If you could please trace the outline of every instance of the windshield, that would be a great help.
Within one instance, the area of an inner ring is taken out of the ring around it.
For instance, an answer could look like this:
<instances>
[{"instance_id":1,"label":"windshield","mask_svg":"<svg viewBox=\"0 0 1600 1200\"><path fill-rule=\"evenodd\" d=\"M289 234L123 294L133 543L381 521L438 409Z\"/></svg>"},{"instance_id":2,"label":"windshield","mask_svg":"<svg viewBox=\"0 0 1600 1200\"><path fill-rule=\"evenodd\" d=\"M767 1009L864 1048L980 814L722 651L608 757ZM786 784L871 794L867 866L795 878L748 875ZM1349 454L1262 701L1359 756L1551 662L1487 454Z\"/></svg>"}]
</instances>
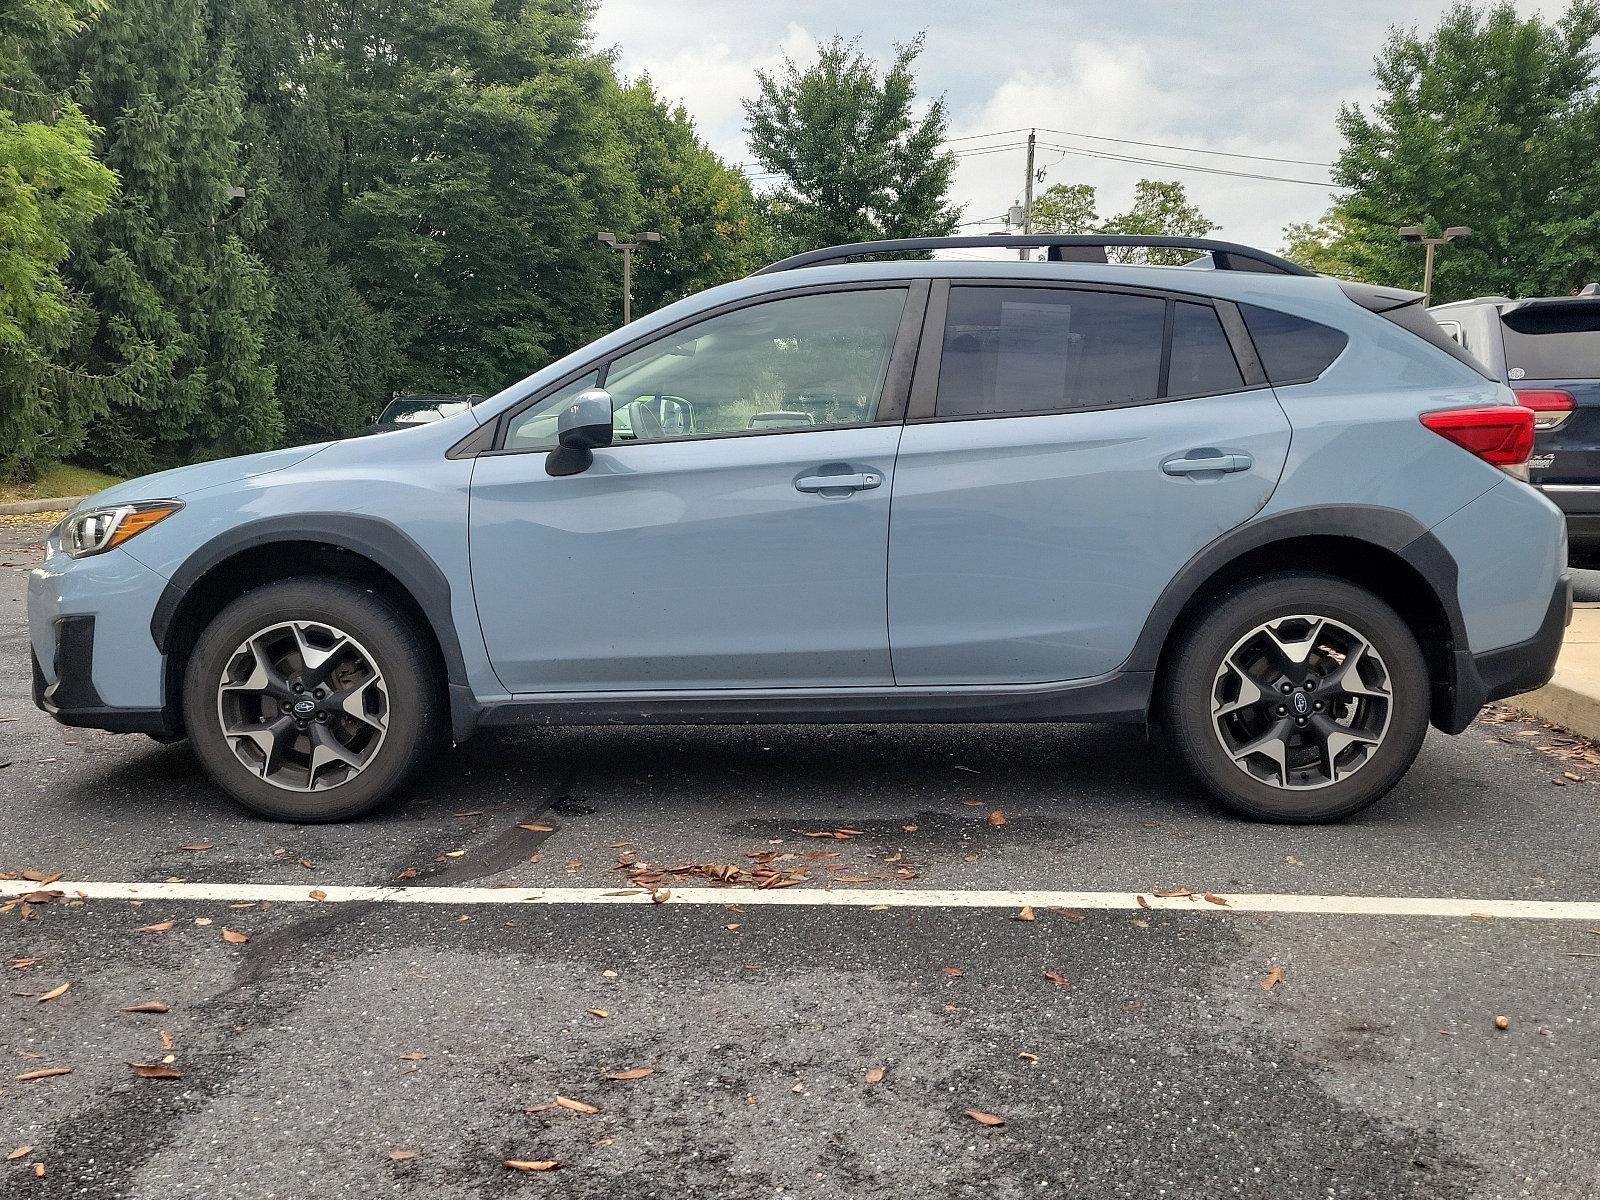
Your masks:
<instances>
[{"instance_id":1,"label":"windshield","mask_svg":"<svg viewBox=\"0 0 1600 1200\"><path fill-rule=\"evenodd\" d=\"M1552 380L1600 378L1600 302L1574 300L1508 307L1501 314L1507 369L1511 379Z\"/></svg>"}]
</instances>

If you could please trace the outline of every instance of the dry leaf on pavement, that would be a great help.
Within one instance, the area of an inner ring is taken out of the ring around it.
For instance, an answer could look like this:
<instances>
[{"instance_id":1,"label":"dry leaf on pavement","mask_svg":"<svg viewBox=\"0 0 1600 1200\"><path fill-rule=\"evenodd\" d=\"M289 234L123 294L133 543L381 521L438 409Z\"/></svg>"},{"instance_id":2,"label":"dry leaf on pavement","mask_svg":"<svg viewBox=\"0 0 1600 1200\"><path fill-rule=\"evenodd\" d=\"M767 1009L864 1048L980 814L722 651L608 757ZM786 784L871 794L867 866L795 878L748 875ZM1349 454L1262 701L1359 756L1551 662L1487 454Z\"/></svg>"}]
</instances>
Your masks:
<instances>
[{"instance_id":1,"label":"dry leaf on pavement","mask_svg":"<svg viewBox=\"0 0 1600 1200\"><path fill-rule=\"evenodd\" d=\"M411 1150L392 1150L388 1152L389 1161L400 1162L413 1160L418 1157L418 1152Z\"/></svg>"},{"instance_id":2,"label":"dry leaf on pavement","mask_svg":"<svg viewBox=\"0 0 1600 1200\"><path fill-rule=\"evenodd\" d=\"M40 1069L19 1074L14 1078L18 1081L28 1081L65 1075L73 1072L74 1068L70 1067L56 1067Z\"/></svg>"},{"instance_id":3,"label":"dry leaf on pavement","mask_svg":"<svg viewBox=\"0 0 1600 1200\"><path fill-rule=\"evenodd\" d=\"M1006 818L1004 812L999 809L993 809L986 818L988 825L997 827L1006 824Z\"/></svg>"},{"instance_id":4,"label":"dry leaf on pavement","mask_svg":"<svg viewBox=\"0 0 1600 1200\"><path fill-rule=\"evenodd\" d=\"M327 900L327 893L320 889L314 889L309 892L309 899L319 903Z\"/></svg>"},{"instance_id":5,"label":"dry leaf on pavement","mask_svg":"<svg viewBox=\"0 0 1600 1200\"><path fill-rule=\"evenodd\" d=\"M610 1015L608 1011L602 1009L590 1008L585 1011L590 1015L600 1019L606 1019Z\"/></svg>"},{"instance_id":6,"label":"dry leaf on pavement","mask_svg":"<svg viewBox=\"0 0 1600 1200\"><path fill-rule=\"evenodd\" d=\"M946 975L952 977L960 977L966 973L961 969L953 966L944 966L941 971Z\"/></svg>"},{"instance_id":7,"label":"dry leaf on pavement","mask_svg":"<svg viewBox=\"0 0 1600 1200\"><path fill-rule=\"evenodd\" d=\"M148 1079L179 1079L183 1076L174 1068L158 1063L140 1063L130 1062L126 1064L141 1078Z\"/></svg>"},{"instance_id":8,"label":"dry leaf on pavement","mask_svg":"<svg viewBox=\"0 0 1600 1200\"><path fill-rule=\"evenodd\" d=\"M242 944L250 941L250 935L227 928L222 928L222 936L225 941L235 944Z\"/></svg>"},{"instance_id":9,"label":"dry leaf on pavement","mask_svg":"<svg viewBox=\"0 0 1600 1200\"><path fill-rule=\"evenodd\" d=\"M1208 891L1203 894L1203 899L1208 902L1216 905L1227 906L1229 902L1224 898Z\"/></svg>"},{"instance_id":10,"label":"dry leaf on pavement","mask_svg":"<svg viewBox=\"0 0 1600 1200\"><path fill-rule=\"evenodd\" d=\"M558 1160L521 1160L507 1159L502 1161L505 1167L518 1171L533 1172L544 1172L556 1169L564 1165Z\"/></svg>"},{"instance_id":11,"label":"dry leaf on pavement","mask_svg":"<svg viewBox=\"0 0 1600 1200\"><path fill-rule=\"evenodd\" d=\"M654 1068L637 1067L608 1073L603 1076L606 1080L623 1081L630 1081L644 1078L654 1073Z\"/></svg>"},{"instance_id":12,"label":"dry leaf on pavement","mask_svg":"<svg viewBox=\"0 0 1600 1200\"><path fill-rule=\"evenodd\" d=\"M14 1161L28 1154L34 1148L30 1145L24 1145L16 1148L6 1155L6 1161Z\"/></svg>"},{"instance_id":13,"label":"dry leaf on pavement","mask_svg":"<svg viewBox=\"0 0 1600 1200\"><path fill-rule=\"evenodd\" d=\"M194 851L199 852L208 851L213 848L213 844L209 842L204 842L181 846L180 849L187 851Z\"/></svg>"},{"instance_id":14,"label":"dry leaf on pavement","mask_svg":"<svg viewBox=\"0 0 1600 1200\"><path fill-rule=\"evenodd\" d=\"M885 1077L886 1073L885 1069L881 1067L875 1067L868 1069L865 1073L865 1082L868 1084L876 1084L882 1082Z\"/></svg>"},{"instance_id":15,"label":"dry leaf on pavement","mask_svg":"<svg viewBox=\"0 0 1600 1200\"><path fill-rule=\"evenodd\" d=\"M429 1056L425 1053L419 1052L412 1052L398 1056L400 1061L411 1062L419 1062L427 1060Z\"/></svg>"},{"instance_id":16,"label":"dry leaf on pavement","mask_svg":"<svg viewBox=\"0 0 1600 1200\"><path fill-rule=\"evenodd\" d=\"M1281 966L1274 965L1260 982L1260 988L1270 992L1282 981L1284 974Z\"/></svg>"},{"instance_id":17,"label":"dry leaf on pavement","mask_svg":"<svg viewBox=\"0 0 1600 1200\"><path fill-rule=\"evenodd\" d=\"M37 1002L42 1003L58 998L67 992L71 986L70 982L65 982L41 995L37 996Z\"/></svg>"},{"instance_id":18,"label":"dry leaf on pavement","mask_svg":"<svg viewBox=\"0 0 1600 1200\"><path fill-rule=\"evenodd\" d=\"M1508 1016L1503 1015L1499 1015L1494 1018L1494 1025L1499 1030L1505 1030L1509 1028L1510 1020Z\"/></svg>"},{"instance_id":19,"label":"dry leaf on pavement","mask_svg":"<svg viewBox=\"0 0 1600 1200\"><path fill-rule=\"evenodd\" d=\"M554 1098L555 1105L576 1112L588 1115L598 1114L601 1110L595 1106L579 1100L559 1095Z\"/></svg>"},{"instance_id":20,"label":"dry leaf on pavement","mask_svg":"<svg viewBox=\"0 0 1600 1200\"><path fill-rule=\"evenodd\" d=\"M169 919L165 921L141 927L136 931L149 933L152 932L163 932L171 930L175 925L175 919Z\"/></svg>"},{"instance_id":21,"label":"dry leaf on pavement","mask_svg":"<svg viewBox=\"0 0 1600 1200\"><path fill-rule=\"evenodd\" d=\"M528 831L535 832L554 832L554 827L545 824L533 823L519 824L518 828Z\"/></svg>"},{"instance_id":22,"label":"dry leaf on pavement","mask_svg":"<svg viewBox=\"0 0 1600 1200\"><path fill-rule=\"evenodd\" d=\"M1051 970L1044 970L1042 973L1044 978L1052 984L1059 987L1064 987L1069 986L1070 980Z\"/></svg>"},{"instance_id":23,"label":"dry leaf on pavement","mask_svg":"<svg viewBox=\"0 0 1600 1200\"><path fill-rule=\"evenodd\" d=\"M992 1127L1001 1126L1005 1123L1004 1118L995 1114L973 1109L967 1109L964 1114L981 1125Z\"/></svg>"},{"instance_id":24,"label":"dry leaf on pavement","mask_svg":"<svg viewBox=\"0 0 1600 1200\"><path fill-rule=\"evenodd\" d=\"M1031 922L1036 919L1034 911L1032 907L1024 905L1018 913L1015 914L1010 918L1015 921Z\"/></svg>"},{"instance_id":25,"label":"dry leaf on pavement","mask_svg":"<svg viewBox=\"0 0 1600 1200\"><path fill-rule=\"evenodd\" d=\"M161 1002L142 1002L125 1008L121 1011L125 1013L146 1014L155 1014L166 1013L170 1011L169 1005Z\"/></svg>"}]
</instances>

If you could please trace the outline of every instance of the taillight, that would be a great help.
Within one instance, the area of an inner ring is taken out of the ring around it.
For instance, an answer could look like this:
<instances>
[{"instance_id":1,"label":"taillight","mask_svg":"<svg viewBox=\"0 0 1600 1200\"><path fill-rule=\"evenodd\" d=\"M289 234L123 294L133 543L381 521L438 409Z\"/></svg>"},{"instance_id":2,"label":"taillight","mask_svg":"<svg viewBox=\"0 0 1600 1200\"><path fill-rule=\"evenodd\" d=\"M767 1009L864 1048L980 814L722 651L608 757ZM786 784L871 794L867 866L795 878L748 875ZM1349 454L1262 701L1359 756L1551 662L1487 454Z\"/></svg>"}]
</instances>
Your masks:
<instances>
[{"instance_id":1,"label":"taillight","mask_svg":"<svg viewBox=\"0 0 1600 1200\"><path fill-rule=\"evenodd\" d=\"M1432 411L1421 414L1420 419L1425 426L1488 463L1503 467L1513 467L1525 464L1534 449L1534 413L1529 409L1516 404Z\"/></svg>"},{"instance_id":2,"label":"taillight","mask_svg":"<svg viewBox=\"0 0 1600 1200\"><path fill-rule=\"evenodd\" d=\"M1516 390L1518 403L1534 412L1534 425L1536 430L1554 429L1564 423L1571 414L1574 407L1573 397L1565 391L1552 389L1538 390Z\"/></svg>"}]
</instances>

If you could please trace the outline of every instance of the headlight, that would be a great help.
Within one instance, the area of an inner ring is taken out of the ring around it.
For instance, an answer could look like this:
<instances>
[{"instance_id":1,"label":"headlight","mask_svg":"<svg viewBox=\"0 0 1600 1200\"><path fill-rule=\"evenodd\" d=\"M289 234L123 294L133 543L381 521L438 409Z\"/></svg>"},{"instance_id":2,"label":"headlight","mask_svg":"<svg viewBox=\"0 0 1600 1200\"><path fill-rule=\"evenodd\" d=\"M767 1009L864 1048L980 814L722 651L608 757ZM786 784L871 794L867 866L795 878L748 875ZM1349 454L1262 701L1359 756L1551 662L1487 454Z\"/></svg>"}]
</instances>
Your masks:
<instances>
[{"instance_id":1,"label":"headlight","mask_svg":"<svg viewBox=\"0 0 1600 1200\"><path fill-rule=\"evenodd\" d=\"M59 540L65 553L75 559L101 553L123 543L181 509L184 505L178 500L159 500L92 508L70 513L57 529Z\"/></svg>"}]
</instances>

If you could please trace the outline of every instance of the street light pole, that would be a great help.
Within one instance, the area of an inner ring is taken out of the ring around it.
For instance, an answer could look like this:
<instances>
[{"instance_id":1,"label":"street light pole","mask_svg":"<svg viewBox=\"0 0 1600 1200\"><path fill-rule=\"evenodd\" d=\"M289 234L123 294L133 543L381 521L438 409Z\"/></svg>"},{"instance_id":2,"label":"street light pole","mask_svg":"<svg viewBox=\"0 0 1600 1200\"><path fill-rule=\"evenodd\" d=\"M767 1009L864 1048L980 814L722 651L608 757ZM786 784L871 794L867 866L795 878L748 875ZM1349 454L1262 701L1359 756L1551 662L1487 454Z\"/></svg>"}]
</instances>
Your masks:
<instances>
[{"instance_id":1,"label":"street light pole","mask_svg":"<svg viewBox=\"0 0 1600 1200\"><path fill-rule=\"evenodd\" d=\"M1423 226L1409 226L1400 228L1399 233L1401 240L1411 244L1422 244L1425 248L1425 255L1423 289L1423 306L1427 307L1431 299L1431 291L1435 251L1438 246L1446 244L1459 237L1469 237L1472 232L1471 227L1459 226L1447 228L1440 237L1428 238Z\"/></svg>"},{"instance_id":2,"label":"street light pole","mask_svg":"<svg viewBox=\"0 0 1600 1200\"><path fill-rule=\"evenodd\" d=\"M645 243L658 243L663 239L659 233L648 231L633 235L620 235L610 232L602 231L597 234L597 240L610 245L613 249L621 251L623 258L623 325L631 323L631 262L633 252Z\"/></svg>"}]
</instances>

